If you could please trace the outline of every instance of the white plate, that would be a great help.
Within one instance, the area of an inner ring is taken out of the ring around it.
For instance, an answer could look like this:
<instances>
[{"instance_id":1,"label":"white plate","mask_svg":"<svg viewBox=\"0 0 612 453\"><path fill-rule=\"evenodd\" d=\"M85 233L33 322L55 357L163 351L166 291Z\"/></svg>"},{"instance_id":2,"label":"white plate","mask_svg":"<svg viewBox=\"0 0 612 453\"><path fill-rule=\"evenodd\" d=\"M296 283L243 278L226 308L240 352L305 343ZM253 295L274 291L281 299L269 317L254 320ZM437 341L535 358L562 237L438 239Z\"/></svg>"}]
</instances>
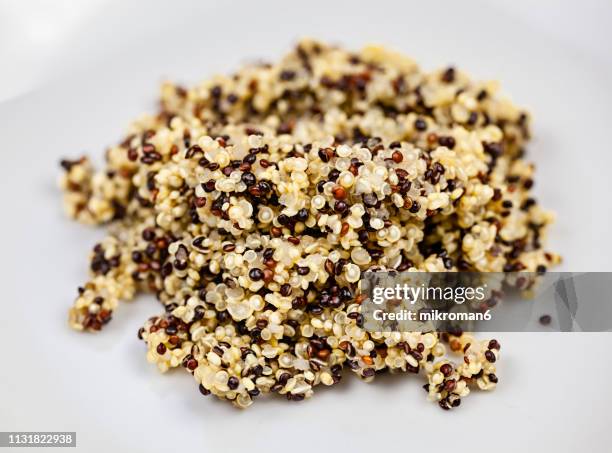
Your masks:
<instances>
[{"instance_id":1,"label":"white plate","mask_svg":"<svg viewBox=\"0 0 612 453\"><path fill-rule=\"evenodd\" d=\"M153 111L159 84L165 77L189 83L217 72L227 72L243 62L278 58L299 36L311 35L356 48L374 40L414 56L427 69L454 63L478 78L500 78L505 89L517 103L530 107L535 119L535 139L528 154L538 165L535 193L545 206L559 213L548 244L564 256L563 270L610 271L611 33L604 29L612 9L601 1L564 5L550 1L532 6L533 2L225 2L217 5L201 5L202 2L98 2L39 10L38 5L8 8L1 16L17 36L13 41L1 40L0 107L2 232L2 314L0 315L3 365L0 365L0 430L77 430L80 451L385 451L433 448L452 451L573 451L588 444L594 451L603 451L612 400L609 334L503 334L499 388L491 394L477 392L465 399L461 407L452 414L426 402L421 380L410 376L382 377L368 386L347 373L343 385L318 392L312 400L297 404L275 397L261 399L245 412L211 398L203 398L186 372L161 375L144 360L144 345L136 339L136 329L160 307L151 298L142 298L117 310L114 320L101 335L76 334L66 327L66 310L85 277L88 249L104 233L66 221L55 184L60 156L75 156L84 151L99 157L106 146L119 140L129 121L144 111ZM37 31L44 48L39 60L36 46L21 50L5 43L21 42L19 31Z\"/></svg>"}]
</instances>

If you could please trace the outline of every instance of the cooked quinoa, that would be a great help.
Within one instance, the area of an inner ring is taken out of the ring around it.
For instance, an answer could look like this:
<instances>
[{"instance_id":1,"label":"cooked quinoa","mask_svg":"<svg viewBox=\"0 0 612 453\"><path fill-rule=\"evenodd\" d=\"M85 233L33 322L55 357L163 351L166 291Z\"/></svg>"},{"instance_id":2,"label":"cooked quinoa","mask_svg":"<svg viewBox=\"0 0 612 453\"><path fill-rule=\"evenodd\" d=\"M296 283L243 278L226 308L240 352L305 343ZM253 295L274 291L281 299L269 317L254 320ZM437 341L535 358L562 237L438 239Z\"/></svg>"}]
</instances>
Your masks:
<instances>
[{"instance_id":1,"label":"cooked quinoa","mask_svg":"<svg viewBox=\"0 0 612 453\"><path fill-rule=\"evenodd\" d=\"M375 333L364 330L359 283L362 273L371 268L416 271L544 272L560 258L542 248L545 230L553 219L532 197L534 165L522 158L529 135L529 115L501 95L495 82L475 82L454 67L423 73L411 59L380 47L368 47L357 53L306 39L277 64L249 66L230 76L217 76L189 89L169 83L163 85L159 113L134 120L124 141L107 150L105 169L95 173L87 158L62 162L65 210L82 223L107 225L109 235L94 247L90 265L91 279L81 287L68 319L72 328L97 331L109 322L120 300L131 300L140 292L154 292L165 310L147 321L137 334L147 345L147 359L160 369L181 368L193 375L203 395L212 393L245 408L261 393L276 392L296 401L312 396L315 386L339 383L345 367L367 381L384 371L422 374L429 397L445 409L457 406L473 387L489 391L498 381L495 368L500 348L497 340L479 340L468 334L404 332Z\"/></svg>"}]
</instances>

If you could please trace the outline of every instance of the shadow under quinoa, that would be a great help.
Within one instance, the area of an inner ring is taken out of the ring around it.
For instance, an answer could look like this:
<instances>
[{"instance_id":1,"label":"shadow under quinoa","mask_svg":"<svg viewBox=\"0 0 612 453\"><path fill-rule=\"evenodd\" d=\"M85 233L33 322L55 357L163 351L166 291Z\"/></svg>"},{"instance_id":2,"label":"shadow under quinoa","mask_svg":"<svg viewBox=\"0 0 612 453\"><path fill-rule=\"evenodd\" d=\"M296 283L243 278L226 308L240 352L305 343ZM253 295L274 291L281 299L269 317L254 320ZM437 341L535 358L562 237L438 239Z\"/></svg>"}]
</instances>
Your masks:
<instances>
[{"instance_id":1,"label":"shadow under quinoa","mask_svg":"<svg viewBox=\"0 0 612 453\"><path fill-rule=\"evenodd\" d=\"M82 286L69 315L71 327L96 332L109 322L120 300L132 299L139 292L153 292L164 307L163 313L146 321L137 334L147 345L147 359L160 369L181 368L193 375L200 392L232 401L236 406L247 407L261 394L273 392L295 402L311 396L316 385L333 386L351 371L366 381L385 371L423 375L428 396L445 410L457 406L473 387L489 391L497 384L496 364L501 346L496 340L477 340L473 335L409 332L372 333L364 330L358 281L368 269L410 271L544 272L561 259L541 247L553 215L541 209L531 194L534 166L522 158L529 136L529 116L499 94L496 83L474 81L455 68L423 73L411 59L380 47L367 47L357 54L306 39L276 65L249 66L230 76L217 76L189 89L169 83L163 85L159 112L135 120L123 141L106 152L106 169L95 173L87 158L62 161L65 210L79 222L107 225L108 235L91 253L91 279Z\"/></svg>"}]
</instances>

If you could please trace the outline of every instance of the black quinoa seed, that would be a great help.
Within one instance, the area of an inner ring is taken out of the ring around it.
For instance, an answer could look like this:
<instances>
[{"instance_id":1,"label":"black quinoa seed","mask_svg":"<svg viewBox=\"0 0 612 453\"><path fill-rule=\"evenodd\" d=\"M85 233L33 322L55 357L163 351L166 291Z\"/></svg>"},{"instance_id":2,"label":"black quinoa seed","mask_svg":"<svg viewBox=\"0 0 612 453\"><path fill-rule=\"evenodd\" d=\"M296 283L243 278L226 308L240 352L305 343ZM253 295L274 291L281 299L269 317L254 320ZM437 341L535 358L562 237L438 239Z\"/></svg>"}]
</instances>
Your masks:
<instances>
[{"instance_id":1,"label":"black quinoa seed","mask_svg":"<svg viewBox=\"0 0 612 453\"><path fill-rule=\"evenodd\" d=\"M427 125L426 121L420 118L419 118L415 120L414 125L415 129L422 132L427 130Z\"/></svg>"},{"instance_id":2,"label":"black quinoa seed","mask_svg":"<svg viewBox=\"0 0 612 453\"><path fill-rule=\"evenodd\" d=\"M261 269L257 268L254 268L249 271L249 278L254 281L258 281L264 278L264 273Z\"/></svg>"},{"instance_id":3,"label":"black quinoa seed","mask_svg":"<svg viewBox=\"0 0 612 453\"><path fill-rule=\"evenodd\" d=\"M552 318L550 315L542 315L539 319L540 324L546 326L550 325Z\"/></svg>"}]
</instances>

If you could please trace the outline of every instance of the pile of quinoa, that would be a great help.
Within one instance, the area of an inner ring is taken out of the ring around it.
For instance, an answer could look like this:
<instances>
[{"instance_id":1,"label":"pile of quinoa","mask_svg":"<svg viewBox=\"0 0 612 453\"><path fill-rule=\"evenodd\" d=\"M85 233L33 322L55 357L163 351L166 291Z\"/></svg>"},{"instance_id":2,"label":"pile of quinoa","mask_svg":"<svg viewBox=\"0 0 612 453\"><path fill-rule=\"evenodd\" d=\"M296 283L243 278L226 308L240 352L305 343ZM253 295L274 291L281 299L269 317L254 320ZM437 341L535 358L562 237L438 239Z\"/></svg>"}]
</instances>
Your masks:
<instances>
[{"instance_id":1,"label":"pile of quinoa","mask_svg":"<svg viewBox=\"0 0 612 453\"><path fill-rule=\"evenodd\" d=\"M501 95L495 82L475 82L453 67L426 73L406 56L373 45L357 53L305 39L277 64L251 65L230 76L216 76L192 88L166 83L162 88L159 112L134 120L125 139L107 150L105 169L95 172L87 158L62 161L65 211L82 223L108 226L108 236L92 249L90 265L91 278L81 287L68 317L72 328L97 332L110 321L120 301L130 300L143 291L156 294L164 312L147 320L137 334L147 346L147 358L163 372L178 367L193 375L202 394L212 394L246 408L261 394L274 392L296 401L312 396L315 386L338 384L347 368L366 381L385 371L422 375L429 398L446 410L459 405L471 388L492 389L497 385L496 365L501 345L494 339L479 340L469 333L369 332L363 328L359 280L368 269L410 271L544 272L560 258L542 248L545 231L553 216L540 208L531 194L534 166L522 158L529 133L530 116Z\"/></svg>"}]
</instances>

